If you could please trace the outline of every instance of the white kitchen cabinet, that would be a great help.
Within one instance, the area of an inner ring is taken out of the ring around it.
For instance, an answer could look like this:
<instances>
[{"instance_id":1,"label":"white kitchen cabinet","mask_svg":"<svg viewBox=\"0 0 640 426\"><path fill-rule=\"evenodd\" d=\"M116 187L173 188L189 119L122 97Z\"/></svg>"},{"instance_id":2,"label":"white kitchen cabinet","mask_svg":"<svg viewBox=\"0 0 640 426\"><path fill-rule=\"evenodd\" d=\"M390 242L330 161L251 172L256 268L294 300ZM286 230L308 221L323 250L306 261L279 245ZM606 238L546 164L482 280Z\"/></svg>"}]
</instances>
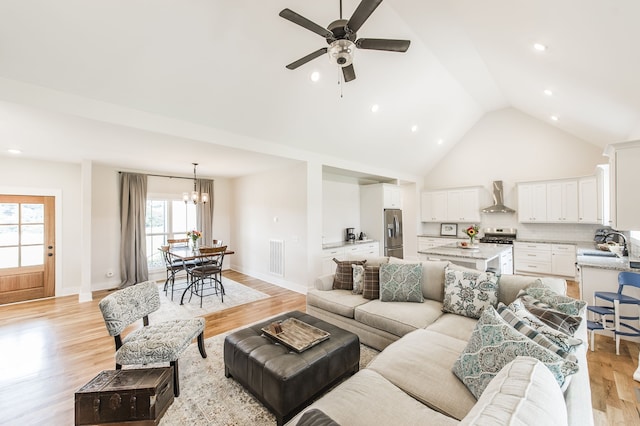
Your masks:
<instances>
[{"instance_id":1,"label":"white kitchen cabinet","mask_svg":"<svg viewBox=\"0 0 640 426\"><path fill-rule=\"evenodd\" d=\"M547 193L547 222L554 223L577 223L579 215L578 212L578 184L577 180L568 180L566 181L548 182L546 191Z\"/></svg>"},{"instance_id":2,"label":"white kitchen cabinet","mask_svg":"<svg viewBox=\"0 0 640 426\"><path fill-rule=\"evenodd\" d=\"M332 260L335 258L338 260L345 260L346 256L344 247L336 247L338 248L323 249L322 256L322 271L323 275L335 273L336 267L336 263Z\"/></svg>"},{"instance_id":3,"label":"white kitchen cabinet","mask_svg":"<svg viewBox=\"0 0 640 426\"><path fill-rule=\"evenodd\" d=\"M551 271L553 275L557 275L574 278L576 274L576 249L574 245L566 244L551 244L552 256L552 260Z\"/></svg>"},{"instance_id":4,"label":"white kitchen cabinet","mask_svg":"<svg viewBox=\"0 0 640 426\"><path fill-rule=\"evenodd\" d=\"M547 274L568 277L575 279L576 270L575 266L576 260L576 250L575 245L571 244L528 243L524 242L514 242L514 249L515 272L527 274Z\"/></svg>"},{"instance_id":5,"label":"white kitchen cabinet","mask_svg":"<svg viewBox=\"0 0 640 426\"><path fill-rule=\"evenodd\" d=\"M384 208L402 209L402 193L400 187L387 184L382 184L383 192L383 202Z\"/></svg>"},{"instance_id":6,"label":"white kitchen cabinet","mask_svg":"<svg viewBox=\"0 0 640 426\"><path fill-rule=\"evenodd\" d=\"M421 222L442 222L447 220L447 191L430 191L421 193Z\"/></svg>"},{"instance_id":7,"label":"white kitchen cabinet","mask_svg":"<svg viewBox=\"0 0 640 426\"><path fill-rule=\"evenodd\" d=\"M431 191L426 191L421 194L421 221L426 222L480 222L480 188L462 188L458 189Z\"/></svg>"},{"instance_id":8,"label":"white kitchen cabinet","mask_svg":"<svg viewBox=\"0 0 640 426\"><path fill-rule=\"evenodd\" d=\"M500 254L500 273L503 275L509 274L513 274L514 270L513 259L513 250L506 250Z\"/></svg>"},{"instance_id":9,"label":"white kitchen cabinet","mask_svg":"<svg viewBox=\"0 0 640 426\"><path fill-rule=\"evenodd\" d=\"M547 183L526 183L518 184L518 220L523 223L530 222L546 222L547 218Z\"/></svg>"},{"instance_id":10,"label":"white kitchen cabinet","mask_svg":"<svg viewBox=\"0 0 640 426\"><path fill-rule=\"evenodd\" d=\"M552 274L552 262L551 245L542 243L534 243L514 242L514 252L515 274L519 273L548 274Z\"/></svg>"},{"instance_id":11,"label":"white kitchen cabinet","mask_svg":"<svg viewBox=\"0 0 640 426\"><path fill-rule=\"evenodd\" d=\"M609 165L610 175L610 212L611 218L610 225L615 228L621 230L640 230L640 203L638 193L638 182L640 182L640 141L629 142L614 144L608 146L605 153L610 159Z\"/></svg>"},{"instance_id":12,"label":"white kitchen cabinet","mask_svg":"<svg viewBox=\"0 0 640 426\"><path fill-rule=\"evenodd\" d=\"M467 189L451 190L447 191L447 220L455 222L480 222L480 213L479 188L469 188Z\"/></svg>"},{"instance_id":13,"label":"white kitchen cabinet","mask_svg":"<svg viewBox=\"0 0 640 426\"><path fill-rule=\"evenodd\" d=\"M588 224L603 224L602 190L597 176L591 176L578 179L578 222Z\"/></svg>"}]
</instances>

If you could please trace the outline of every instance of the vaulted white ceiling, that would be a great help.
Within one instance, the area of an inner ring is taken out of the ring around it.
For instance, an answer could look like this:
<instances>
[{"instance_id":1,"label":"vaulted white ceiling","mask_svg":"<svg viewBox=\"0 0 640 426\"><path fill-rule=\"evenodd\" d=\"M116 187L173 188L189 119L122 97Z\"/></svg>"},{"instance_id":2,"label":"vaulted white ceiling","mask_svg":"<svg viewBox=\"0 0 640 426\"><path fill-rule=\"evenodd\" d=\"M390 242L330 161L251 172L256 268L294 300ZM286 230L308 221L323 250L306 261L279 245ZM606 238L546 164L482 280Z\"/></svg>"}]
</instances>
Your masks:
<instances>
[{"instance_id":1,"label":"vaulted white ceiling","mask_svg":"<svg viewBox=\"0 0 640 426\"><path fill-rule=\"evenodd\" d=\"M73 160L95 160L130 168L187 172L195 156L202 158L202 174L234 176L284 164L283 158L298 160L313 158L336 167L354 168L370 173L420 176L425 174L486 112L506 107L515 108L599 146L640 137L640 57L638 53L640 2L636 0L539 0L528 2L508 0L385 0L358 32L359 37L411 39L408 53L357 50L354 62L357 80L339 85L339 69L323 56L291 72L285 65L326 45L325 39L277 16L285 6L323 26L339 18L339 1L270 0L266 1L76 0L1 0L0 5L0 101L0 148L19 147L27 157ZM343 0L345 19L353 13L359 0ZM320 71L321 79L314 84L309 77L312 71ZM534 42L549 46L544 53L533 49ZM370 112L373 103L380 105L377 113ZM544 95L545 88L553 91L553 96Z\"/></svg>"}]
</instances>

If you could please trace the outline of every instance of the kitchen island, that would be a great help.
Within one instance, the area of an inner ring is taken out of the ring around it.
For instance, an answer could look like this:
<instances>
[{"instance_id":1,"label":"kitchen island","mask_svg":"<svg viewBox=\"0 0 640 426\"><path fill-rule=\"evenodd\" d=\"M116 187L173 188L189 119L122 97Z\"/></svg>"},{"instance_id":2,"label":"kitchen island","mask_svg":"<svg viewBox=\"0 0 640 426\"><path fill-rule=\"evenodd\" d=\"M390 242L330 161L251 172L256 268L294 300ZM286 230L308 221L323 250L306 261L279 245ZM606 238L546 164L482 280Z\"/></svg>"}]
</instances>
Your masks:
<instances>
[{"instance_id":1,"label":"kitchen island","mask_svg":"<svg viewBox=\"0 0 640 426\"><path fill-rule=\"evenodd\" d=\"M628 257L606 257L590 255L582 255L579 249L577 259L577 264L579 271L580 283L580 298L584 300L590 305L594 305L594 291L600 291L617 292L618 286L618 274L621 272L629 272L640 273L640 269L635 268L631 268ZM633 306L622 305L621 309L622 315L637 315L637 309ZM634 297L640 298L640 289L625 287L625 293ZM640 338L621 336L623 339L640 342ZM596 333L611 335L611 332L603 332L596 331Z\"/></svg>"},{"instance_id":2,"label":"kitchen island","mask_svg":"<svg viewBox=\"0 0 640 426\"><path fill-rule=\"evenodd\" d=\"M500 244L479 243L473 248L464 248L456 243L419 250L418 252L421 259L433 259L448 260L456 264L473 268L484 271L491 267L504 274L509 274L513 273L512 253L512 246L508 245Z\"/></svg>"}]
</instances>

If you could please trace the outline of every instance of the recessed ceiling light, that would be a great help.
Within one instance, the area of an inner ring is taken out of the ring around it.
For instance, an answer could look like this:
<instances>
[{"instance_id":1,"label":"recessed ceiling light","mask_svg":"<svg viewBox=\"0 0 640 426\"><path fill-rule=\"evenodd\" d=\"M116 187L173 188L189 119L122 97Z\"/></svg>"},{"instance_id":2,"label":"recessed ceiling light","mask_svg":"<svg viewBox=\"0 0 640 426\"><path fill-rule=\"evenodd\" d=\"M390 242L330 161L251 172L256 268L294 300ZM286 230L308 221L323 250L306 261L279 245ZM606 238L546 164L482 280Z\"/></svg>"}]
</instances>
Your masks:
<instances>
[{"instance_id":1,"label":"recessed ceiling light","mask_svg":"<svg viewBox=\"0 0 640 426\"><path fill-rule=\"evenodd\" d=\"M317 71L315 71L311 73L310 76L311 81L316 82L320 79L320 73Z\"/></svg>"},{"instance_id":2,"label":"recessed ceiling light","mask_svg":"<svg viewBox=\"0 0 640 426\"><path fill-rule=\"evenodd\" d=\"M377 104L373 104L371 107L371 111L375 113L376 112L379 110L379 105Z\"/></svg>"},{"instance_id":3,"label":"recessed ceiling light","mask_svg":"<svg viewBox=\"0 0 640 426\"><path fill-rule=\"evenodd\" d=\"M540 43L535 43L533 47L534 47L535 50L540 51L545 51L547 50L547 46Z\"/></svg>"},{"instance_id":4,"label":"recessed ceiling light","mask_svg":"<svg viewBox=\"0 0 640 426\"><path fill-rule=\"evenodd\" d=\"M22 153L21 150L17 149L8 149L7 152L11 154L20 154Z\"/></svg>"},{"instance_id":5,"label":"recessed ceiling light","mask_svg":"<svg viewBox=\"0 0 640 426\"><path fill-rule=\"evenodd\" d=\"M550 89L546 89L545 91L544 89L544 94L548 96L552 96L553 94L553 93Z\"/></svg>"},{"instance_id":6,"label":"recessed ceiling light","mask_svg":"<svg viewBox=\"0 0 640 426\"><path fill-rule=\"evenodd\" d=\"M442 140L444 139L440 139L437 141L438 145L442 145L444 141Z\"/></svg>"},{"instance_id":7,"label":"recessed ceiling light","mask_svg":"<svg viewBox=\"0 0 640 426\"><path fill-rule=\"evenodd\" d=\"M414 133L418 131L418 127L417 125L413 125L411 128L411 132L413 132Z\"/></svg>"},{"instance_id":8,"label":"recessed ceiling light","mask_svg":"<svg viewBox=\"0 0 640 426\"><path fill-rule=\"evenodd\" d=\"M557 116L553 115L549 118L553 121L558 121L559 119Z\"/></svg>"}]
</instances>

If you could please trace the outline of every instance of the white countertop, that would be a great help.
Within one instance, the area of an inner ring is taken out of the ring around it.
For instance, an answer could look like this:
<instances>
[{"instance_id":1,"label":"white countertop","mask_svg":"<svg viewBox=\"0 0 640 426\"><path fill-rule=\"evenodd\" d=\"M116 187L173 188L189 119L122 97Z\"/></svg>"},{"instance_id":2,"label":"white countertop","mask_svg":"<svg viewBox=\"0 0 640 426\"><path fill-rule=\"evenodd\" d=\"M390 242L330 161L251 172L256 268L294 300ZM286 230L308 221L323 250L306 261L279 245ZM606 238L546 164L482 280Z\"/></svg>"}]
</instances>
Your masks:
<instances>
[{"instance_id":1,"label":"white countertop","mask_svg":"<svg viewBox=\"0 0 640 426\"><path fill-rule=\"evenodd\" d=\"M490 260L500 256L503 252L513 250L511 245L490 244L486 243L479 243L476 248L462 248L457 245L451 244L425 249L417 251L419 253L428 255L452 257L463 259L480 260Z\"/></svg>"},{"instance_id":2,"label":"white countertop","mask_svg":"<svg viewBox=\"0 0 640 426\"><path fill-rule=\"evenodd\" d=\"M581 267L589 267L593 268L635 272L640 272L640 269L636 268L630 268L629 257L604 257L596 256L578 255L576 264Z\"/></svg>"},{"instance_id":3,"label":"white countertop","mask_svg":"<svg viewBox=\"0 0 640 426\"><path fill-rule=\"evenodd\" d=\"M361 244L372 243L377 242L377 240L369 239L365 239L363 240L356 240L353 242L349 242L345 241L330 243L323 244L322 247L324 249L330 249L344 247L352 246Z\"/></svg>"}]
</instances>

